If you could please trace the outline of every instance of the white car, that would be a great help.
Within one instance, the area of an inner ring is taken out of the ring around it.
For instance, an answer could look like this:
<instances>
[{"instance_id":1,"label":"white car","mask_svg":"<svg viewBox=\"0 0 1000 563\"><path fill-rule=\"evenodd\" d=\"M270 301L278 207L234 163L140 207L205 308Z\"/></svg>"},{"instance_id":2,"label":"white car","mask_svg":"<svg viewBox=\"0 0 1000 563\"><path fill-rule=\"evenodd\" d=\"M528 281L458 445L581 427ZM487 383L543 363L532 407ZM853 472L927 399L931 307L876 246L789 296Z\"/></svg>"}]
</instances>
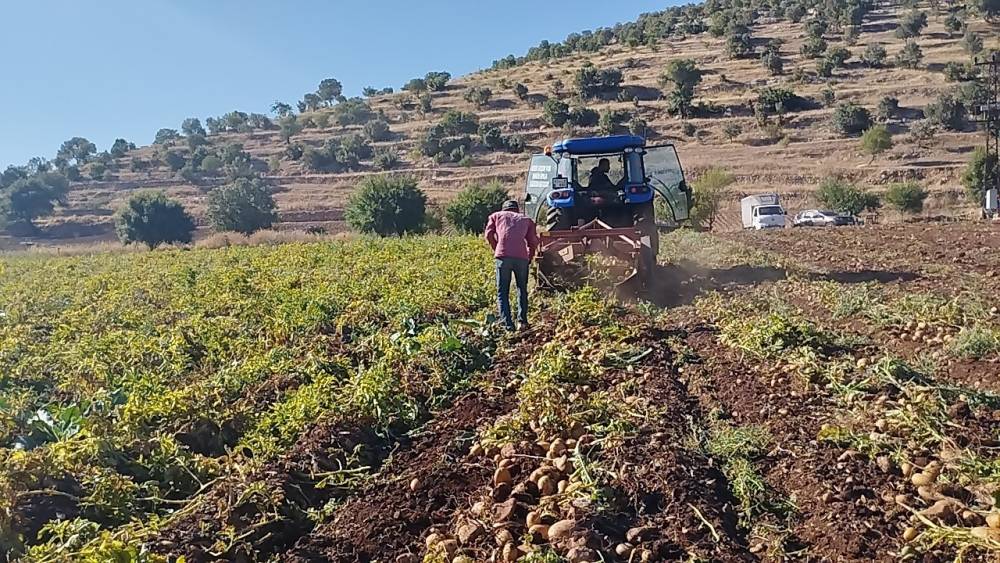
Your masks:
<instances>
[{"instance_id":1,"label":"white car","mask_svg":"<svg viewBox=\"0 0 1000 563\"><path fill-rule=\"evenodd\" d=\"M852 224L855 222L853 217L849 215L827 210L807 210L799 213L793 219L793 226L839 226Z\"/></svg>"}]
</instances>

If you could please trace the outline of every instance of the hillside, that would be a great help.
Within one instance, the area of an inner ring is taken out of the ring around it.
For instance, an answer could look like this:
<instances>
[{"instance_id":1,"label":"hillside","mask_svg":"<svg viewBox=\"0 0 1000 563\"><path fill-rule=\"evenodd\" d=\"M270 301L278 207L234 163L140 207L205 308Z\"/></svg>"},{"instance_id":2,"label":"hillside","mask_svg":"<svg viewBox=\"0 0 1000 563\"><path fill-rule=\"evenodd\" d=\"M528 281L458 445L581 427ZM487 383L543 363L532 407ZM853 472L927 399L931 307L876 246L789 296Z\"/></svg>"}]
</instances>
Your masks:
<instances>
[{"instance_id":1,"label":"hillside","mask_svg":"<svg viewBox=\"0 0 1000 563\"><path fill-rule=\"evenodd\" d=\"M787 195L790 209L807 204L810 192L822 178L838 174L875 188L899 179L917 179L934 192L929 207L936 213L962 197L958 178L971 150L982 142L973 125L961 131L940 131L918 142L910 134L928 104L958 86L942 74L946 63L971 60L962 45L962 34L945 31L943 7L920 6L928 16L928 25L915 40L924 54L918 68L869 68L858 61L869 43L884 45L890 61L905 47L894 31L909 8L880 4L865 16L854 45L845 45L842 31L828 31L823 35L830 48L846 46L852 57L828 79L817 76L816 60L806 58L799 52L807 37L805 18L800 24L761 15L751 28L753 46L758 54L770 40L779 40L785 73L772 77L756 56L735 60L726 55L726 38L704 33L669 37L654 44L631 47L614 43L593 53L577 54L469 75L452 80L442 92L432 92L432 111L422 112L409 92L370 97L371 110L383 114L392 131L392 140L373 143L376 150L394 149L401 159L394 172L416 175L432 200L442 203L467 183L497 179L519 193L527 155L476 148L464 164L438 164L414 150L429 130L450 109L475 112L482 122L497 124L505 134L519 134L534 151L563 136L597 134L597 127L553 127L542 119L542 100L551 97L556 80L565 84L562 96L570 103L575 72L588 61L598 68L620 68L624 74L622 102L614 94L583 102L595 111L622 110L645 121L649 138L675 143L690 177L714 165L726 168L739 179L732 198L744 192L775 190ZM208 178L189 183L162 164L137 173L129 169L132 159L155 163L162 147L141 147L112 162L107 180L73 182L68 205L39 223L50 239L113 240L112 213L137 188L163 188L199 217L203 212L206 192L225 180ZM232 142L242 144L275 187L282 229L300 230L316 225L332 233L343 229L343 204L360 178L376 172L367 158L352 172L320 173L306 171L300 161L290 161L278 130L224 133L207 137L214 150ZM874 111L884 96L897 97L901 109L888 123L896 146L873 161L860 150L858 140L835 132L830 125L835 105L849 100ZM671 116L659 78L669 60L692 58L705 73L695 92L695 101L707 108L688 120ZM810 102L803 110L787 112L780 127L758 125L750 105L763 87L785 87ZM328 139L362 131L361 125L309 128L293 137L291 142L318 148ZM967 28L986 40L986 49L998 47L995 29L979 17L965 16ZM482 109L464 98L470 88L490 87L493 97ZM530 91L523 101L511 91L514 83L523 83ZM835 94L834 106L823 103L823 92L831 88ZM732 228L733 221L724 217L719 228ZM188 151L181 140L175 150ZM313 119L314 111L299 117Z\"/></svg>"}]
</instances>

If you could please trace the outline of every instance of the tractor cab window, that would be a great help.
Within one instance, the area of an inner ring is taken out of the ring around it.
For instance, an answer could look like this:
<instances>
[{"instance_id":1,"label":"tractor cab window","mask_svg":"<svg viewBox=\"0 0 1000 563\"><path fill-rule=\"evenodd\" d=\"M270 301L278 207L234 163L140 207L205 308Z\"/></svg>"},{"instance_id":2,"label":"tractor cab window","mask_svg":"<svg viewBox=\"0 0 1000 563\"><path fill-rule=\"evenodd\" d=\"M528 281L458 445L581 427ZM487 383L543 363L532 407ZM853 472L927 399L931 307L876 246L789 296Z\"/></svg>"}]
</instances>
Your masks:
<instances>
[{"instance_id":1,"label":"tractor cab window","mask_svg":"<svg viewBox=\"0 0 1000 563\"><path fill-rule=\"evenodd\" d=\"M598 187L594 185L592 175L596 170L599 164L602 159L607 159L610 165L610 169L607 173L608 178L614 186L620 186L625 175L625 166L623 160L622 155L613 155L609 156L594 156L580 157L576 158L576 167L574 181L580 187L586 189L594 189Z\"/></svg>"}]
</instances>

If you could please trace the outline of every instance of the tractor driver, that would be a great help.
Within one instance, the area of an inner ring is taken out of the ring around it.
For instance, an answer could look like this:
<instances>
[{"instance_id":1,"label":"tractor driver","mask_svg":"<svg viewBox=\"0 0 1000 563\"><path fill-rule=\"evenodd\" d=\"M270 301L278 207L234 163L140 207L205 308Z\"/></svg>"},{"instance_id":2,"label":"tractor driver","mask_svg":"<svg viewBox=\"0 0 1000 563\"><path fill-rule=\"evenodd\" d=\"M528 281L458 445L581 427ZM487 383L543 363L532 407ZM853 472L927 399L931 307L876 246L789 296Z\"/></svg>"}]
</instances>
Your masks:
<instances>
[{"instance_id":1,"label":"tractor driver","mask_svg":"<svg viewBox=\"0 0 1000 563\"><path fill-rule=\"evenodd\" d=\"M617 192L619 188L618 185L611 181L608 175L611 169L610 159L606 158L601 158L596 166L590 172L590 177L589 190L596 191L605 191Z\"/></svg>"}]
</instances>

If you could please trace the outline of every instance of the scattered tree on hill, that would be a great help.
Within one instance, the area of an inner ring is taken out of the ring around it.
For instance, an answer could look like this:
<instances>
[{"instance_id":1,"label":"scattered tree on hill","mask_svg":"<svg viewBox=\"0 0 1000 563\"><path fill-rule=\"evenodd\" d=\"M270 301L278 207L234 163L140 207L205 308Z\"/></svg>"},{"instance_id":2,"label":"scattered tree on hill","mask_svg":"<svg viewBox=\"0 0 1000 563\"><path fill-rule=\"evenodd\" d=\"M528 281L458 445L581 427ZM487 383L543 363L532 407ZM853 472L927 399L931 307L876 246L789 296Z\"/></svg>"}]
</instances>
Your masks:
<instances>
[{"instance_id":1,"label":"scattered tree on hill","mask_svg":"<svg viewBox=\"0 0 1000 563\"><path fill-rule=\"evenodd\" d=\"M597 96L603 92L612 91L618 89L623 79L622 72L618 69L613 68L603 69L599 69L589 62L575 72L574 83L577 92L581 98L585 100Z\"/></svg>"},{"instance_id":2,"label":"scattered tree on hill","mask_svg":"<svg viewBox=\"0 0 1000 563\"><path fill-rule=\"evenodd\" d=\"M913 10L902 17L895 33L898 38L907 39L919 36L924 28L927 26L927 14L918 10Z\"/></svg>"},{"instance_id":3,"label":"scattered tree on hill","mask_svg":"<svg viewBox=\"0 0 1000 563\"><path fill-rule=\"evenodd\" d=\"M543 105L543 118L550 126L561 127L569 120L569 105L559 99L551 98L545 101Z\"/></svg>"},{"instance_id":4,"label":"scattered tree on hill","mask_svg":"<svg viewBox=\"0 0 1000 563\"><path fill-rule=\"evenodd\" d=\"M828 50L826 53L824 59L828 61L836 68L843 68L845 64L851 57L851 52L844 47L836 47Z\"/></svg>"},{"instance_id":5,"label":"scattered tree on hill","mask_svg":"<svg viewBox=\"0 0 1000 563\"><path fill-rule=\"evenodd\" d=\"M422 93L428 90L427 84L425 80L421 78L413 78L401 88L405 91L416 93Z\"/></svg>"},{"instance_id":6,"label":"scattered tree on hill","mask_svg":"<svg viewBox=\"0 0 1000 563\"><path fill-rule=\"evenodd\" d=\"M373 167L379 170L387 171L396 167L400 162L400 157L397 151L393 149L379 149L375 151L373 159Z\"/></svg>"},{"instance_id":7,"label":"scattered tree on hill","mask_svg":"<svg viewBox=\"0 0 1000 563\"><path fill-rule=\"evenodd\" d=\"M846 28L844 32L843 40L845 44L851 46L856 45L860 37L860 29L858 25L851 25Z\"/></svg>"},{"instance_id":8,"label":"scattered tree on hill","mask_svg":"<svg viewBox=\"0 0 1000 563\"><path fill-rule=\"evenodd\" d=\"M923 51L915 41L909 40L905 43L904 47L897 56L897 64L903 68L912 69L916 69L920 64L923 58Z\"/></svg>"},{"instance_id":9,"label":"scattered tree on hill","mask_svg":"<svg viewBox=\"0 0 1000 563\"><path fill-rule=\"evenodd\" d=\"M430 72L425 75L424 80L427 89L431 91L444 91L448 83L451 79L451 74L447 72Z\"/></svg>"},{"instance_id":10,"label":"scattered tree on hill","mask_svg":"<svg viewBox=\"0 0 1000 563\"><path fill-rule=\"evenodd\" d=\"M366 137L374 142L386 141L391 138L391 131L388 123L382 119L376 119L365 124L363 130Z\"/></svg>"},{"instance_id":11,"label":"scattered tree on hill","mask_svg":"<svg viewBox=\"0 0 1000 563\"><path fill-rule=\"evenodd\" d=\"M761 54L761 62L763 67L772 75L777 76L783 74L784 68L784 62L780 55L779 50L777 46L770 46Z\"/></svg>"},{"instance_id":12,"label":"scattered tree on hill","mask_svg":"<svg viewBox=\"0 0 1000 563\"><path fill-rule=\"evenodd\" d=\"M753 55L754 51L751 33L749 27L741 23L734 22L730 23L727 29L726 51L730 58L737 59L747 58Z\"/></svg>"},{"instance_id":13,"label":"scattered tree on hill","mask_svg":"<svg viewBox=\"0 0 1000 563\"><path fill-rule=\"evenodd\" d=\"M426 196L419 188L415 179L408 176L372 176L362 181L351 196L345 211L345 218L349 226L358 232L383 236L401 235L421 232L424 227L426 208Z\"/></svg>"},{"instance_id":14,"label":"scattered tree on hill","mask_svg":"<svg viewBox=\"0 0 1000 563\"><path fill-rule=\"evenodd\" d=\"M857 187L853 186L842 180L835 178L829 178L822 182L817 191L816 196L817 200L822 206L838 212L858 215L865 211L875 211L881 204L877 195Z\"/></svg>"},{"instance_id":15,"label":"scattered tree on hill","mask_svg":"<svg viewBox=\"0 0 1000 563\"><path fill-rule=\"evenodd\" d=\"M648 133L648 125L646 121L637 115L629 121L628 125L629 133L637 136L646 137Z\"/></svg>"},{"instance_id":16,"label":"scattered tree on hill","mask_svg":"<svg viewBox=\"0 0 1000 563\"><path fill-rule=\"evenodd\" d=\"M569 116L569 121L577 126L584 127L592 127L598 125L600 117L598 112L590 108L583 106L577 106L570 109Z\"/></svg>"},{"instance_id":17,"label":"scattered tree on hill","mask_svg":"<svg viewBox=\"0 0 1000 563\"><path fill-rule=\"evenodd\" d=\"M208 134L198 118L186 118L181 125L181 131L186 135L199 135L204 136Z\"/></svg>"},{"instance_id":18,"label":"scattered tree on hill","mask_svg":"<svg viewBox=\"0 0 1000 563\"><path fill-rule=\"evenodd\" d=\"M696 65L693 59L676 59L669 62L660 78L660 84L665 87L671 87L667 100L668 111L675 115L685 118L689 116L694 96L695 89L702 79L703 73Z\"/></svg>"},{"instance_id":19,"label":"scattered tree on hill","mask_svg":"<svg viewBox=\"0 0 1000 563\"><path fill-rule=\"evenodd\" d=\"M970 63L961 63L952 61L945 64L942 71L947 81L956 82L974 80L976 77L976 69L974 65Z\"/></svg>"},{"instance_id":20,"label":"scattered tree on hill","mask_svg":"<svg viewBox=\"0 0 1000 563\"><path fill-rule=\"evenodd\" d=\"M432 112L433 98L429 93L425 93L419 96L418 100L420 112L423 114L428 114Z\"/></svg>"},{"instance_id":21,"label":"scattered tree on hill","mask_svg":"<svg viewBox=\"0 0 1000 563\"><path fill-rule=\"evenodd\" d=\"M703 230L711 231L722 203L725 199L727 189L735 180L733 176L725 170L717 168L711 168L707 170L692 183L692 187L694 203L691 213L691 223Z\"/></svg>"},{"instance_id":22,"label":"scattered tree on hill","mask_svg":"<svg viewBox=\"0 0 1000 563\"><path fill-rule=\"evenodd\" d=\"M5 185L0 191L0 212L4 223L9 226L22 226L33 232L37 230L33 222L36 218L51 214L56 204L64 205L69 189L68 179L62 174L50 172L44 172L19 178Z\"/></svg>"},{"instance_id":23,"label":"scattered tree on hill","mask_svg":"<svg viewBox=\"0 0 1000 563\"><path fill-rule=\"evenodd\" d=\"M984 48L982 37L970 30L966 31L961 42L962 47L972 56L978 55Z\"/></svg>"},{"instance_id":24,"label":"scattered tree on hill","mask_svg":"<svg viewBox=\"0 0 1000 563\"><path fill-rule=\"evenodd\" d=\"M899 102L897 98L889 96L885 96L880 100L875 112L875 116L877 120L884 123L896 117L899 113Z\"/></svg>"},{"instance_id":25,"label":"scattered tree on hill","mask_svg":"<svg viewBox=\"0 0 1000 563\"><path fill-rule=\"evenodd\" d=\"M297 106L300 113L310 112L315 111L321 107L322 103L322 99L315 93L308 93L304 95L302 100L297 103Z\"/></svg>"},{"instance_id":26,"label":"scattered tree on hill","mask_svg":"<svg viewBox=\"0 0 1000 563\"><path fill-rule=\"evenodd\" d=\"M175 129L163 128L158 130L154 139L153 144L162 145L168 144L180 138L179 134Z\"/></svg>"},{"instance_id":27,"label":"scattered tree on hill","mask_svg":"<svg viewBox=\"0 0 1000 563\"><path fill-rule=\"evenodd\" d=\"M937 99L924 108L925 117L930 121L948 130L961 131L964 127L966 122L965 115L965 109L962 103L951 93L946 93L940 95Z\"/></svg>"},{"instance_id":28,"label":"scattered tree on hill","mask_svg":"<svg viewBox=\"0 0 1000 563\"><path fill-rule=\"evenodd\" d=\"M599 116L598 124L601 134L606 135L613 135L619 127L630 118L630 113L624 110L606 109L601 112Z\"/></svg>"},{"instance_id":29,"label":"scattered tree on hill","mask_svg":"<svg viewBox=\"0 0 1000 563\"><path fill-rule=\"evenodd\" d=\"M887 190L884 197L885 202L891 207L904 214L915 214L923 211L924 203L929 194L918 182L908 182L892 184Z\"/></svg>"},{"instance_id":30,"label":"scattered tree on hill","mask_svg":"<svg viewBox=\"0 0 1000 563\"><path fill-rule=\"evenodd\" d=\"M529 89L522 83L519 82L513 85L513 91L515 95L518 99L523 101L526 100L529 92Z\"/></svg>"},{"instance_id":31,"label":"scattered tree on hill","mask_svg":"<svg viewBox=\"0 0 1000 563\"><path fill-rule=\"evenodd\" d=\"M229 184L212 190L207 197L207 216L215 231L233 231L248 235L259 230L270 228L277 219L276 206L269 186L260 178L249 179L241 178Z\"/></svg>"},{"instance_id":32,"label":"scattered tree on hill","mask_svg":"<svg viewBox=\"0 0 1000 563\"><path fill-rule=\"evenodd\" d=\"M467 101L474 104L478 108L487 107L492 96L492 91L489 87L472 86L465 91L464 98Z\"/></svg>"},{"instance_id":33,"label":"scattered tree on hill","mask_svg":"<svg viewBox=\"0 0 1000 563\"><path fill-rule=\"evenodd\" d=\"M208 145L209 143L207 139L204 135L198 134L192 134L185 137L189 149L193 151L199 147Z\"/></svg>"},{"instance_id":34,"label":"scattered tree on hill","mask_svg":"<svg viewBox=\"0 0 1000 563\"><path fill-rule=\"evenodd\" d=\"M945 19L943 23L945 28L948 32L950 37L960 32L964 28L964 23L958 15L952 11Z\"/></svg>"},{"instance_id":35,"label":"scattered tree on hill","mask_svg":"<svg viewBox=\"0 0 1000 563\"><path fill-rule=\"evenodd\" d=\"M871 156L870 165L881 154L892 148L893 143L891 134L886 126L881 124L873 126L866 130L862 135L860 143L863 151Z\"/></svg>"},{"instance_id":36,"label":"scattered tree on hill","mask_svg":"<svg viewBox=\"0 0 1000 563\"><path fill-rule=\"evenodd\" d=\"M135 145L121 138L117 138L109 150L109 154L114 158L120 158L124 156L129 152L136 149Z\"/></svg>"},{"instance_id":37,"label":"scattered tree on hill","mask_svg":"<svg viewBox=\"0 0 1000 563\"><path fill-rule=\"evenodd\" d=\"M78 165L82 165L89 161L90 157L97 152L97 148L95 144L84 138L80 137L75 137L63 142L56 155L68 161L71 161Z\"/></svg>"},{"instance_id":38,"label":"scattered tree on hill","mask_svg":"<svg viewBox=\"0 0 1000 563\"><path fill-rule=\"evenodd\" d=\"M445 216L449 224L459 232L477 234L483 232L488 218L491 213L499 211L503 202L509 198L507 189L498 181L494 181L487 184L472 184L463 189L444 209Z\"/></svg>"},{"instance_id":39,"label":"scattered tree on hill","mask_svg":"<svg viewBox=\"0 0 1000 563\"><path fill-rule=\"evenodd\" d=\"M303 130L303 126L295 115L289 115L278 120L280 138L287 144L289 144L292 137L298 134Z\"/></svg>"},{"instance_id":40,"label":"scattered tree on hill","mask_svg":"<svg viewBox=\"0 0 1000 563\"><path fill-rule=\"evenodd\" d=\"M827 44L825 40L821 37L809 37L803 44L800 49L800 52L802 56L808 59L815 59L821 57L826 52Z\"/></svg>"},{"instance_id":41,"label":"scattered tree on hill","mask_svg":"<svg viewBox=\"0 0 1000 563\"><path fill-rule=\"evenodd\" d=\"M376 114L372 110L368 103L360 98L351 98L341 102L334 107L334 117L337 123L342 126L351 125L362 125L375 118Z\"/></svg>"},{"instance_id":42,"label":"scattered tree on hill","mask_svg":"<svg viewBox=\"0 0 1000 563\"><path fill-rule=\"evenodd\" d=\"M331 105L335 101L339 101L343 99L343 88L341 82L334 78L328 78L321 81L317 89L316 96L327 105Z\"/></svg>"},{"instance_id":43,"label":"scattered tree on hill","mask_svg":"<svg viewBox=\"0 0 1000 563\"><path fill-rule=\"evenodd\" d=\"M271 106L271 110L277 117L282 118L290 116L294 111L291 105L284 102L279 101L275 101Z\"/></svg>"},{"instance_id":44,"label":"scattered tree on hill","mask_svg":"<svg viewBox=\"0 0 1000 563\"><path fill-rule=\"evenodd\" d=\"M839 105L835 110L833 114L833 126L836 131L842 134L849 135L855 135L861 133L872 125L870 114L867 109L852 102L846 102Z\"/></svg>"},{"instance_id":45,"label":"scattered tree on hill","mask_svg":"<svg viewBox=\"0 0 1000 563\"><path fill-rule=\"evenodd\" d=\"M885 48L881 45L877 43L869 43L861 57L861 62L866 66L872 68L881 68L885 63L887 59L887 53Z\"/></svg>"},{"instance_id":46,"label":"scattered tree on hill","mask_svg":"<svg viewBox=\"0 0 1000 563\"><path fill-rule=\"evenodd\" d=\"M168 198L163 191L140 191L130 197L126 204L116 213L115 219L116 233L123 244L140 243L145 244L151 249L166 243L190 243L195 226L193 219L179 202Z\"/></svg>"},{"instance_id":47,"label":"scattered tree on hill","mask_svg":"<svg viewBox=\"0 0 1000 563\"><path fill-rule=\"evenodd\" d=\"M1000 176L1000 166L995 155L989 153L982 147L977 147L974 151L967 167L962 176L962 183L965 188L967 196L971 202L977 205L983 205L985 193L989 186L995 186Z\"/></svg>"},{"instance_id":48,"label":"scattered tree on hill","mask_svg":"<svg viewBox=\"0 0 1000 563\"><path fill-rule=\"evenodd\" d=\"M831 60L827 58L822 59L818 60L816 65L817 71L817 75L824 78L828 78L832 77L835 66Z\"/></svg>"},{"instance_id":49,"label":"scattered tree on hill","mask_svg":"<svg viewBox=\"0 0 1000 563\"><path fill-rule=\"evenodd\" d=\"M91 179L95 181L105 179L106 175L110 171L107 166L107 165L102 162L94 162L90 164L88 173Z\"/></svg>"}]
</instances>

